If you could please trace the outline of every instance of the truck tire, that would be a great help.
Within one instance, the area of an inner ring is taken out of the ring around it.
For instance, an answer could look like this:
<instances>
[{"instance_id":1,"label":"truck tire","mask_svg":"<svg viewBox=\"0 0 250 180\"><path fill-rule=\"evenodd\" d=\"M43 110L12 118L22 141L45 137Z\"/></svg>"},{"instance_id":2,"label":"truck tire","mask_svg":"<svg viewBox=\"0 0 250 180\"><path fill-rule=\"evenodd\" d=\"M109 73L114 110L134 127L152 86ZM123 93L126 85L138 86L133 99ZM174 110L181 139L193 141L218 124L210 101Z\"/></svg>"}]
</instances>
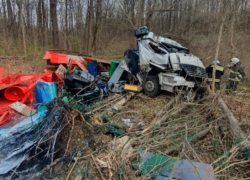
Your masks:
<instances>
[{"instance_id":1,"label":"truck tire","mask_svg":"<svg viewBox=\"0 0 250 180\"><path fill-rule=\"evenodd\" d=\"M158 76L154 76L151 75L147 76L143 83L143 88L146 95L150 97L154 97L159 94L160 90L159 80Z\"/></svg>"}]
</instances>

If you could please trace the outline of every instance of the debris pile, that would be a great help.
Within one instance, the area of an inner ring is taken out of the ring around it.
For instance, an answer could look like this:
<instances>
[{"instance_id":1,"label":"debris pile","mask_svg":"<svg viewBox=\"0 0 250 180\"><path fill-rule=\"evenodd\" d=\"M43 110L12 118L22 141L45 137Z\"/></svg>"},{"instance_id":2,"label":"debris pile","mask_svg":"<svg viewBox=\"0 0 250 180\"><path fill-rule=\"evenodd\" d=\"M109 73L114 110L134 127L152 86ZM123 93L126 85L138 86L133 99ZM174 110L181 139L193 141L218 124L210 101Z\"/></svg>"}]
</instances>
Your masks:
<instances>
[{"instance_id":1,"label":"debris pile","mask_svg":"<svg viewBox=\"0 0 250 180\"><path fill-rule=\"evenodd\" d=\"M122 62L112 60L109 64L104 60L94 61L87 57L57 54L53 52L47 52L44 58L55 64L61 64L55 72L48 70L40 74L25 75L21 74L8 75L0 80L0 175L4 179L93 179L148 179L167 180L171 179L186 180L206 180L236 178L241 179L249 177L249 162L250 152L248 128L243 128L248 125L244 118L250 117L247 112L236 114L231 108L229 103L225 103L223 99L230 101L228 95L222 98L220 94L209 93L209 88L206 96L201 99L194 101L194 96L186 100L181 92L175 95L169 95L163 94L152 99L140 93L126 91L124 87L131 77L125 74ZM235 116L241 116L241 121L236 120Z\"/></svg>"},{"instance_id":2,"label":"debris pile","mask_svg":"<svg viewBox=\"0 0 250 180\"><path fill-rule=\"evenodd\" d=\"M4 178L23 178L27 177L43 169L47 164L52 163L57 155L61 153L65 147L59 147L58 139L60 133L76 117L80 117L90 127L94 128L90 123L91 113L86 116L86 112L90 112L96 108L106 104L110 99L114 103L124 95L113 97L111 96L105 100L109 95L108 77L100 76L100 69L108 71L102 64L88 58L84 61L77 56L71 56L67 59L68 56L50 52L44 56L49 57L52 63L59 58L60 65L55 72L50 70L45 69L44 73L36 74L14 74L3 77L4 72L4 68L1 68L0 90L0 144L1 148L0 167L0 176ZM102 129L112 129L112 126L99 128ZM112 66L111 76L116 68ZM67 154L68 145L64 153ZM62 64L68 64L67 68ZM103 59L101 63L106 63ZM93 142L93 137L89 143Z\"/></svg>"}]
</instances>

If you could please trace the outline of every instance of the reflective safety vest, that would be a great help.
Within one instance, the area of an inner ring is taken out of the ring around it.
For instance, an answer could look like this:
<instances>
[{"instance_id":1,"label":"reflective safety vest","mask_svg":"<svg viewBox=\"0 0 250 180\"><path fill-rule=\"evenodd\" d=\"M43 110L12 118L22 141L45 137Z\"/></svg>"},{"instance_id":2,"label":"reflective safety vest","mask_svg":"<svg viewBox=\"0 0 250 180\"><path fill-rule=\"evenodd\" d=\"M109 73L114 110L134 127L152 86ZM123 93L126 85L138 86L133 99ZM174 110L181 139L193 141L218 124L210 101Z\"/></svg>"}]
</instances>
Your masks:
<instances>
[{"instance_id":1,"label":"reflective safety vest","mask_svg":"<svg viewBox=\"0 0 250 180\"><path fill-rule=\"evenodd\" d=\"M215 82L220 82L220 79L215 79ZM211 82L212 82L212 78L208 78L208 81Z\"/></svg>"},{"instance_id":2,"label":"reflective safety vest","mask_svg":"<svg viewBox=\"0 0 250 180\"><path fill-rule=\"evenodd\" d=\"M240 66L237 72L235 64L232 68L231 66L230 73L228 80L236 82L239 82L243 76L242 75L239 71L240 70Z\"/></svg>"},{"instance_id":3,"label":"reflective safety vest","mask_svg":"<svg viewBox=\"0 0 250 180\"><path fill-rule=\"evenodd\" d=\"M217 82L221 82L220 81L221 76L224 74L224 68L219 64L218 63L216 67L215 82L219 83ZM209 82L212 82L212 75L214 64L212 64L206 68L208 75L209 78L208 79Z\"/></svg>"},{"instance_id":4,"label":"reflective safety vest","mask_svg":"<svg viewBox=\"0 0 250 180\"><path fill-rule=\"evenodd\" d=\"M218 65L216 67L217 72L218 71L224 72L224 68L222 66ZM212 69L214 66L215 65L211 65Z\"/></svg>"}]
</instances>

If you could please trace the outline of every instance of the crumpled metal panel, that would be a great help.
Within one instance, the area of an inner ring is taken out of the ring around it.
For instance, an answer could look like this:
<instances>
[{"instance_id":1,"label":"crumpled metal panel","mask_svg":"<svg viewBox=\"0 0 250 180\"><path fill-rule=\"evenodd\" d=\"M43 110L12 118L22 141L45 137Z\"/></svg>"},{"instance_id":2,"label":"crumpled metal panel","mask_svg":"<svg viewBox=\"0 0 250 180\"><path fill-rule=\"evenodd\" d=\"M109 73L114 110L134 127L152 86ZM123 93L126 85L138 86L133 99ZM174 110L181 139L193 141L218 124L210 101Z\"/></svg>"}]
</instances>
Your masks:
<instances>
[{"instance_id":1,"label":"crumpled metal panel","mask_svg":"<svg viewBox=\"0 0 250 180\"><path fill-rule=\"evenodd\" d=\"M206 69L192 65L186 64L182 64L181 66L184 70L188 76L192 77L207 78L207 74Z\"/></svg>"},{"instance_id":2,"label":"crumpled metal panel","mask_svg":"<svg viewBox=\"0 0 250 180\"><path fill-rule=\"evenodd\" d=\"M150 64L150 62L153 62L159 65L166 67L167 64L169 64L168 57L169 57L169 53L163 54L158 54L153 51L149 46L149 42L150 44L151 42L148 38L147 40L143 40L139 42L138 41L139 49L140 65L143 66L147 65L146 66Z\"/></svg>"},{"instance_id":3,"label":"crumpled metal panel","mask_svg":"<svg viewBox=\"0 0 250 180\"><path fill-rule=\"evenodd\" d=\"M175 41L171 40L171 39L158 36L151 32L147 35L143 36L143 37L138 39L139 53L140 61L140 65L142 69L148 69L150 64L163 70L165 70L169 68L171 63L172 69L174 71L180 71L181 69L179 65L180 64L188 64L202 68L205 70L204 64L202 62L199 58L191 54L188 49L184 47ZM175 51L170 51L170 49L175 49ZM167 43L169 47L165 47Z\"/></svg>"}]
</instances>

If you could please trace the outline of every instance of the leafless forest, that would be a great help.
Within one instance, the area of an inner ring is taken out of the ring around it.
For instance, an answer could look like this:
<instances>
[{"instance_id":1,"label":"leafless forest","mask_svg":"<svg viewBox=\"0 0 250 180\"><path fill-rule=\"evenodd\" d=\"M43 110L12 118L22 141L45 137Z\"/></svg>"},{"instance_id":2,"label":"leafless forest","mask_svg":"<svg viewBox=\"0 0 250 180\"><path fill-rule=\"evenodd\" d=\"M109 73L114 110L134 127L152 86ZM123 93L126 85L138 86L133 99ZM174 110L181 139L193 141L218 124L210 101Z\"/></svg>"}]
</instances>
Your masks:
<instances>
[{"instance_id":1,"label":"leafless forest","mask_svg":"<svg viewBox=\"0 0 250 180\"><path fill-rule=\"evenodd\" d=\"M89 54L104 58L121 58L125 50L129 48L136 48L136 44L133 30L140 26L147 25L151 31L164 36L169 36L191 49L191 52L204 60L206 64L214 60L217 41L220 27L222 28L222 40L220 45L219 58L221 62L225 65L232 56L237 56L244 62L248 62L250 35L249 31L250 25L250 4L249 0L229 0L227 1L219 0L113 0L18 0L1 0L0 17L1 18L0 37L0 55L5 56L10 56L16 53L25 57L34 57L34 53L41 54L48 49L66 49L78 51L84 54Z\"/></svg>"}]
</instances>

